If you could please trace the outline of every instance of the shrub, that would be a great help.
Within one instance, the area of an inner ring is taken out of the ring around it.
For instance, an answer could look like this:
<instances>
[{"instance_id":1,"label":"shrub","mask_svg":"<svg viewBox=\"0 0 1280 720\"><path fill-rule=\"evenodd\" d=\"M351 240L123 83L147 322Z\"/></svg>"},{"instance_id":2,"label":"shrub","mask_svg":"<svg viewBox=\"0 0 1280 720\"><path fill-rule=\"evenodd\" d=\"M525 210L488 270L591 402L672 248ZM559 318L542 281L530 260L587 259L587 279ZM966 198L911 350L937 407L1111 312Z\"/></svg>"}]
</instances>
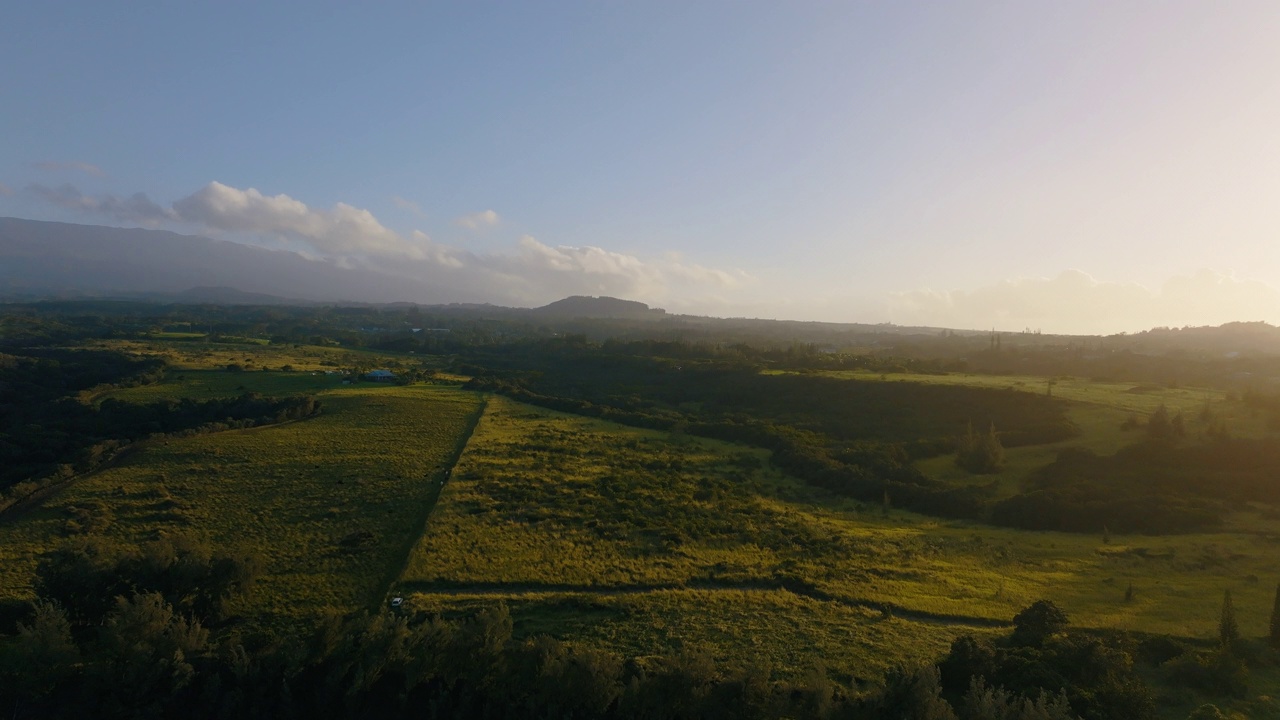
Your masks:
<instances>
[{"instance_id":1,"label":"shrub","mask_svg":"<svg viewBox=\"0 0 1280 720\"><path fill-rule=\"evenodd\" d=\"M1065 613L1050 600L1039 600L1016 615L1013 620L1015 627L1012 639L1016 644L1033 646L1042 644L1049 637L1066 629L1069 622Z\"/></svg>"},{"instance_id":2,"label":"shrub","mask_svg":"<svg viewBox=\"0 0 1280 720\"><path fill-rule=\"evenodd\" d=\"M988 474L998 472L1005 462L1004 449L993 425L989 428L988 432L980 436L975 434L970 423L967 435L957 440L956 465L970 472L977 474Z\"/></svg>"}]
</instances>

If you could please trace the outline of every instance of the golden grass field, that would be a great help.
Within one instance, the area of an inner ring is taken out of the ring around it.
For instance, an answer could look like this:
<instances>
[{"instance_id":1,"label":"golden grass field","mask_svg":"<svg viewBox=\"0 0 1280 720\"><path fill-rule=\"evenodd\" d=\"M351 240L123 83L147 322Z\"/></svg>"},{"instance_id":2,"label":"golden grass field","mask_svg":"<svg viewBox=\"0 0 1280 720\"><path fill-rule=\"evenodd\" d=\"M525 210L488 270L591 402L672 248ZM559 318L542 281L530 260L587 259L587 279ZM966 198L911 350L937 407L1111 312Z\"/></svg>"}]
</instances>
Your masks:
<instances>
[{"instance_id":1,"label":"golden grass field","mask_svg":"<svg viewBox=\"0 0 1280 720\"><path fill-rule=\"evenodd\" d=\"M168 397L216 397L244 392L317 394L324 414L296 423L157 442L74 484L39 507L0 524L0 598L27 598L38 557L62 540L67 506L98 500L115 516L103 537L119 543L137 543L160 532L201 533L225 548L255 551L267 561L257 592L232 611L279 625L297 625L328 606L346 610L383 604L388 587L407 596L411 612L455 614L500 600L509 604L520 634L544 633L638 657L696 647L732 668L766 660L783 676L802 676L819 658L837 679L871 682L894 664L934 660L959 633L995 633L1020 610L1041 597L1061 605L1076 626L1160 633L1201 640L1214 639L1223 591L1230 588L1243 634L1263 636L1280 572L1280 516L1266 506L1240 506L1224 532L1162 537L1086 535L1008 530L970 522L941 520L838 498L811 488L769 466L764 450L630 427L491 398L442 491L439 483L486 400L452 387L347 385L322 371L352 359L331 348L199 345L181 342L136 344L137 353L162 348L178 366L161 383L99 394L140 403ZM1148 412L1161 404L1193 414L1207 403L1240 434L1263 432L1241 403L1195 390L1151 390L1062 380L1053 393L1068 400L1080 437L1052 445L1011 449L1000 479L1010 491L1064 447L1080 445L1105 455L1132 441L1118 426L1133 412ZM885 381L962 382L1040 391L1030 379L911 375ZM214 370L248 356L263 366L293 365L293 372ZM921 463L931 475L960 479L948 456ZM374 542L355 552L342 546L343 537L368 531Z\"/></svg>"},{"instance_id":2,"label":"golden grass field","mask_svg":"<svg viewBox=\"0 0 1280 720\"><path fill-rule=\"evenodd\" d=\"M288 424L163 441L129 455L117 465L84 478L33 511L0 525L0 591L5 598L30 597L30 578L41 553L61 542L66 506L98 500L110 509L115 519L102 535L118 543L137 543L161 533L193 533L210 538L218 547L257 553L265 560L265 572L253 597L232 610L269 621L307 618L326 606L348 609L380 603L388 581L394 578L438 491L438 480L482 403L475 393L433 386L385 387L362 385L319 394L324 410L319 417ZM340 541L356 532L370 532L374 541L364 548L348 549ZM124 392L145 394L151 387Z\"/></svg>"},{"instance_id":3,"label":"golden grass field","mask_svg":"<svg viewBox=\"0 0 1280 720\"><path fill-rule=\"evenodd\" d=\"M151 340L107 340L90 343L88 347L98 347L127 353L164 357L175 370L221 370L231 363L241 365L248 372L273 371L288 365L295 372L319 372L360 366L371 367L392 367L415 366L430 362L427 356L345 347L294 344L274 345L257 338L239 338L237 342L204 342L201 335L192 335L183 340L173 336L186 334L165 333L156 335Z\"/></svg>"},{"instance_id":4,"label":"golden grass field","mask_svg":"<svg viewBox=\"0 0 1280 720\"><path fill-rule=\"evenodd\" d=\"M1055 397L1069 401L1067 416L1079 430L1079 436L1059 442L1006 449L1006 464L999 474L975 476L956 466L950 454L919 461L917 466L929 476L954 484L998 482L997 498L1017 494L1022 483L1036 470L1052 462L1061 450L1068 447L1083 447L1105 457L1140 439L1144 433L1141 427L1124 429L1125 422L1136 418L1141 422L1163 404L1171 414L1182 412L1191 437L1203 434L1213 422L1238 437L1259 437L1269 432L1258 412L1220 390L1190 387L1167 387L1069 377L1054 378L1051 387L1043 377L1014 375L882 373L863 371L825 371L818 374L841 379L870 382L906 382L940 385L954 385L1039 394L1050 392ZM1207 407L1212 413L1211 422L1200 415Z\"/></svg>"},{"instance_id":5,"label":"golden grass field","mask_svg":"<svg viewBox=\"0 0 1280 720\"><path fill-rule=\"evenodd\" d=\"M853 674L877 675L870 669L935 658L957 634L992 632L991 621L1004 622L1037 599L1050 598L1064 608L1077 626L1144 631L1205 640L1215 638L1223 590L1231 589L1242 630L1248 636L1264 635L1276 582L1280 526L1261 509L1243 510L1231 525L1248 531L1165 537L1111 537L1006 530L969 522L944 521L825 496L771 469L760 455L739 446L668 435L535 408L497 397L489 405L398 585L415 611L452 612L502 598L511 604L518 628L631 653L658 653L696 644L731 666L758 656L774 658L777 670L804 673L805 648L820 648L830 667L865 668ZM1123 600L1130 582L1134 600Z\"/></svg>"}]
</instances>

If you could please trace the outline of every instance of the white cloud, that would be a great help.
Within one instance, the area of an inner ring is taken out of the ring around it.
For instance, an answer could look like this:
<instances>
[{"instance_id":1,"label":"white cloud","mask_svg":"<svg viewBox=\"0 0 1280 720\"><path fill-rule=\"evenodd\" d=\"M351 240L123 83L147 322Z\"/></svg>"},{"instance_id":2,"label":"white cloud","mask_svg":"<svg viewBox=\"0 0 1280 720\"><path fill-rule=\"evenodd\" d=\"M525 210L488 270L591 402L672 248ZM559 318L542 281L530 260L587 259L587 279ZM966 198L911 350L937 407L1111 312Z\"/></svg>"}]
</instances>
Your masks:
<instances>
[{"instance_id":1,"label":"white cloud","mask_svg":"<svg viewBox=\"0 0 1280 720\"><path fill-rule=\"evenodd\" d=\"M504 257L495 264L517 269L528 277L542 279L547 285L562 286L572 284L574 293L615 294L650 297L659 292L665 284L661 269L634 256L608 251L594 246L576 247L566 246L552 247L542 243L531 236L526 235L520 238L517 255Z\"/></svg>"},{"instance_id":2,"label":"white cloud","mask_svg":"<svg viewBox=\"0 0 1280 720\"><path fill-rule=\"evenodd\" d=\"M159 205L142 193L136 193L126 198L122 198L109 194L98 196L85 195L72 185L66 184L53 188L37 184L27 186L26 191L52 204L85 213L104 215L120 221L137 223L153 226L163 221L173 219L173 212Z\"/></svg>"},{"instance_id":3,"label":"white cloud","mask_svg":"<svg viewBox=\"0 0 1280 720\"><path fill-rule=\"evenodd\" d=\"M455 219L455 224L470 230L475 230L496 225L500 222L500 217L494 210L486 210L485 211L469 214Z\"/></svg>"},{"instance_id":4,"label":"white cloud","mask_svg":"<svg viewBox=\"0 0 1280 720\"><path fill-rule=\"evenodd\" d=\"M605 294L663 303L697 294L733 290L750 281L750 276L740 271L729 272L686 262L679 256L670 254L656 260L649 260L592 246L548 246L529 236L520 239L519 254L506 262L518 262L524 272L542 279L547 286L562 288L574 285L574 294Z\"/></svg>"},{"instance_id":5,"label":"white cloud","mask_svg":"<svg viewBox=\"0 0 1280 720\"><path fill-rule=\"evenodd\" d=\"M427 216L419 204L415 202L396 195L391 198L392 202L399 208L407 211L415 215L420 218L424 218Z\"/></svg>"},{"instance_id":6,"label":"white cloud","mask_svg":"<svg viewBox=\"0 0 1280 720\"><path fill-rule=\"evenodd\" d=\"M311 208L304 203L284 194L268 196L253 188L242 190L215 181L193 194L174 203L172 207L180 219L222 230L266 234L289 239L303 240L319 251L336 255L372 253L408 254L414 251L398 234L382 225L369 211L339 202L331 209Z\"/></svg>"},{"instance_id":7,"label":"white cloud","mask_svg":"<svg viewBox=\"0 0 1280 720\"><path fill-rule=\"evenodd\" d=\"M388 258L374 259L371 264L384 271L424 280L459 301L486 302L520 305L538 305L570 295L606 295L639 300L661 307L675 302L683 308L690 305L683 299L736 289L750 278L746 274L715 270L666 258L649 260L596 247L551 246L527 235L520 239L513 251L478 254L468 250L435 243L424 233L414 231L412 240L421 253L417 260L393 262Z\"/></svg>"},{"instance_id":8,"label":"white cloud","mask_svg":"<svg viewBox=\"0 0 1280 720\"><path fill-rule=\"evenodd\" d=\"M435 243L431 239L427 234L419 230L414 230L411 236L414 243L417 256L423 260L445 268L462 268L466 263L467 252L452 247Z\"/></svg>"},{"instance_id":9,"label":"white cloud","mask_svg":"<svg viewBox=\"0 0 1280 720\"><path fill-rule=\"evenodd\" d=\"M69 170L82 172L93 177L105 177L106 173L98 166L84 162L70 162L45 161L41 162L32 163L32 166L41 170L53 172L60 172Z\"/></svg>"},{"instance_id":10,"label":"white cloud","mask_svg":"<svg viewBox=\"0 0 1280 720\"><path fill-rule=\"evenodd\" d=\"M1058 333L1107 333L1139 330L1161 326L1212 325L1235 320L1280 320L1280 291L1266 284L1211 270L1201 270L1192 275L1171 278L1156 291L1137 284L1100 281L1078 270L1068 270L1053 278L1021 278L973 290L939 291L923 290L894 294L889 301L890 319L897 324L942 326L959 328L1020 330L1029 328Z\"/></svg>"},{"instance_id":11,"label":"white cloud","mask_svg":"<svg viewBox=\"0 0 1280 720\"><path fill-rule=\"evenodd\" d=\"M286 194L268 196L253 188L243 189L213 182L165 209L140 193L123 199L112 196L86 196L69 184L55 189L33 184L28 191L53 204L128 222L186 224L255 236L262 240L300 241L304 244L293 249L311 257L322 257L343 267L366 267L420 281L431 288L435 299L527 305L543 304L572 294L609 295L658 304L689 307L688 298L703 297L722 301L722 295L752 282L745 272L721 270L687 262L675 252L650 260L593 246L551 246L525 234L508 252L480 253L436 242L426 233L416 229L404 236L383 225L370 211L339 202L329 209L313 208ZM488 211L470 216L473 228L499 223L498 214Z\"/></svg>"}]
</instances>

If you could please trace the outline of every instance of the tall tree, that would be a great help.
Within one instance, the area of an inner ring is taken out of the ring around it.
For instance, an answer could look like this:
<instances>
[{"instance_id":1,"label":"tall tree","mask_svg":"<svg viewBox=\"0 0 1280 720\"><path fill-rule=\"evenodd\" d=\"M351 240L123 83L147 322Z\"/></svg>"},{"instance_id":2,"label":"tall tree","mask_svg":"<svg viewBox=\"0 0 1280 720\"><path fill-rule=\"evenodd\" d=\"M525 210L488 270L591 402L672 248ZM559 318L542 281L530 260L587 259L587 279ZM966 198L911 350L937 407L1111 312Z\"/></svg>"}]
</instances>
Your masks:
<instances>
[{"instance_id":1,"label":"tall tree","mask_svg":"<svg viewBox=\"0 0 1280 720\"><path fill-rule=\"evenodd\" d=\"M79 650L72 635L71 624L64 609L54 601L38 600L33 606L31 624L17 623L16 659L22 669L26 686L25 691L35 697L55 687L60 681L73 674L80 659Z\"/></svg>"},{"instance_id":2,"label":"tall tree","mask_svg":"<svg viewBox=\"0 0 1280 720\"><path fill-rule=\"evenodd\" d=\"M1175 438L1175 430L1170 415L1166 406L1162 404L1148 417L1147 430L1148 435L1151 439L1165 441Z\"/></svg>"},{"instance_id":3,"label":"tall tree","mask_svg":"<svg viewBox=\"0 0 1280 720\"><path fill-rule=\"evenodd\" d=\"M992 423L987 433L980 435L975 433L970 422L965 436L957 439L956 465L972 473L987 474L998 472L1004 462L1004 449Z\"/></svg>"},{"instance_id":4,"label":"tall tree","mask_svg":"<svg viewBox=\"0 0 1280 720\"><path fill-rule=\"evenodd\" d=\"M1219 627L1220 640L1222 645L1230 647L1236 643L1240 638L1238 626L1234 611L1230 590L1224 590L1224 596Z\"/></svg>"},{"instance_id":5,"label":"tall tree","mask_svg":"<svg viewBox=\"0 0 1280 720\"><path fill-rule=\"evenodd\" d=\"M1053 634L1064 631L1069 623L1067 615L1050 600L1039 600L1017 614L1013 619L1015 627L1012 638L1017 644L1025 646L1039 646Z\"/></svg>"},{"instance_id":6,"label":"tall tree","mask_svg":"<svg viewBox=\"0 0 1280 720\"><path fill-rule=\"evenodd\" d=\"M1280 583L1278 583L1272 611L1270 619L1269 636L1269 640L1272 647L1280 648Z\"/></svg>"}]
</instances>

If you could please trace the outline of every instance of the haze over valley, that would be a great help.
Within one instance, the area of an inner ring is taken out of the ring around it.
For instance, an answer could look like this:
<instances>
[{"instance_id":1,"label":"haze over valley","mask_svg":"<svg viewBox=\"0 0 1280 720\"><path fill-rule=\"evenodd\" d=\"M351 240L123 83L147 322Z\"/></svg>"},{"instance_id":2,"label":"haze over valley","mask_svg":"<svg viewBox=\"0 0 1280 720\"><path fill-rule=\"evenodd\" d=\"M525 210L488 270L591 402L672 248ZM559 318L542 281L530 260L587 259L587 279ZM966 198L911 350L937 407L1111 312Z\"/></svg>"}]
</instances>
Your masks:
<instances>
[{"instance_id":1,"label":"haze over valley","mask_svg":"<svg viewBox=\"0 0 1280 720\"><path fill-rule=\"evenodd\" d=\"M540 3L15 4L0 23L0 714L3 718L422 718L928 720L1201 720L1280 717L1280 147L1280 5L1273 2L611 3Z\"/></svg>"},{"instance_id":2,"label":"haze over valley","mask_svg":"<svg viewBox=\"0 0 1280 720\"><path fill-rule=\"evenodd\" d=\"M625 297L688 314L1096 334L1243 320L1280 321L1275 125L1280 117L1273 30L1280 21L1270 4L1144 6L1083 3L1054 8L978 3L939 7L811 7L800 10L710 3L687 7L582 8L571 3L544 10L330 8L302 19L281 9L263 9L248 25L218 12L165 10L138 21L89 5L68 14L33 12L4 38L4 60L40 70L12 75L5 90L13 111L0 120L0 216L165 230L296 252L329 264L395 275L380 286L315 265L317 287L300 297L362 301L479 302L529 307L577 294Z\"/></svg>"}]
</instances>

